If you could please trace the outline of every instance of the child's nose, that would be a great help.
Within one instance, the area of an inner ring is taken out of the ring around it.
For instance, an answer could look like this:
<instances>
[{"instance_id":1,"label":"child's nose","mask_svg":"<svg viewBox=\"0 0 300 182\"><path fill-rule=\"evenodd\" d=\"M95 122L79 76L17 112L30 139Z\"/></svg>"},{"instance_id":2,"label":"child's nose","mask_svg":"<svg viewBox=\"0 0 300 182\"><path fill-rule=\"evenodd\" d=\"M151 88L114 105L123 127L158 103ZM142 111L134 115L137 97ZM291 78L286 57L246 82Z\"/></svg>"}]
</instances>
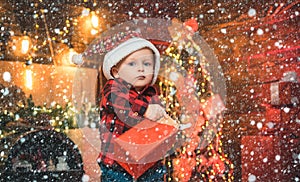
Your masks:
<instances>
[{"instance_id":1,"label":"child's nose","mask_svg":"<svg viewBox=\"0 0 300 182\"><path fill-rule=\"evenodd\" d=\"M143 64L139 64L138 67L138 71L144 71L144 65Z\"/></svg>"}]
</instances>

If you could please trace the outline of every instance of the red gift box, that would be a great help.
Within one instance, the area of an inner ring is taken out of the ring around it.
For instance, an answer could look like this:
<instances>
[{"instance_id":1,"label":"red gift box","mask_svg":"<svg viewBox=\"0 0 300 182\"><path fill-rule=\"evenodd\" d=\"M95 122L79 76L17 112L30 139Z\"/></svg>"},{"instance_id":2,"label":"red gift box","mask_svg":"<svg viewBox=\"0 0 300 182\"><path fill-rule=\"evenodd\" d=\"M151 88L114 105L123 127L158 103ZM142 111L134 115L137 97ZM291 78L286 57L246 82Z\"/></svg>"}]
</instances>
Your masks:
<instances>
[{"instance_id":1,"label":"red gift box","mask_svg":"<svg viewBox=\"0 0 300 182\"><path fill-rule=\"evenodd\" d=\"M266 107L265 115L266 117L266 122L270 122L275 123L277 124L281 122L281 109L277 108L270 107Z\"/></svg>"},{"instance_id":2,"label":"red gift box","mask_svg":"<svg viewBox=\"0 0 300 182\"><path fill-rule=\"evenodd\" d=\"M274 83L265 84L263 85L262 90L262 95L264 98L264 102L265 102L272 105L286 105L291 104L300 100L300 83L290 82L272 82Z\"/></svg>"},{"instance_id":3,"label":"red gift box","mask_svg":"<svg viewBox=\"0 0 300 182\"><path fill-rule=\"evenodd\" d=\"M282 179L280 173L276 173L275 170L282 171L281 165L282 161L280 160L276 160L276 155L280 155L280 138L272 136L243 136L241 139L241 143L243 147L241 148L242 176L242 181L249 181L249 178L256 177L257 181L278 181L278 179Z\"/></svg>"},{"instance_id":4,"label":"red gift box","mask_svg":"<svg viewBox=\"0 0 300 182\"><path fill-rule=\"evenodd\" d=\"M120 136L115 140L115 160L129 173L136 179L144 173L148 169L153 166L156 162L163 158L167 153L174 145L176 141L177 128L166 124L162 124L148 120L144 120Z\"/></svg>"},{"instance_id":5,"label":"red gift box","mask_svg":"<svg viewBox=\"0 0 300 182\"><path fill-rule=\"evenodd\" d=\"M291 166L295 166L293 157L293 153L300 153L299 144L300 140L297 138L292 139L288 137L282 137L272 135L274 136L242 136L241 141L242 146L241 151L242 181L250 181L249 178L254 178L258 181L287 181L287 179L294 179L299 173L299 168Z\"/></svg>"}]
</instances>

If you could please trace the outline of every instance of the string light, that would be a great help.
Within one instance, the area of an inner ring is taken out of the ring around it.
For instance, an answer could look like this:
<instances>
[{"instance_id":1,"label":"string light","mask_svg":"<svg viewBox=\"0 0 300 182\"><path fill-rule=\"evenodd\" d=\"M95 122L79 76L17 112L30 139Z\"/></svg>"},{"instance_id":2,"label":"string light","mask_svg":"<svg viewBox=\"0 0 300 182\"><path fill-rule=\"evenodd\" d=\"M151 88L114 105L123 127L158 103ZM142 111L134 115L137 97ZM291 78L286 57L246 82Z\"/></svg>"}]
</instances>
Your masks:
<instances>
[{"instance_id":1,"label":"string light","mask_svg":"<svg viewBox=\"0 0 300 182\"><path fill-rule=\"evenodd\" d=\"M176 154L173 164L174 172L172 176L167 179L170 181L174 180L177 181L181 181L190 178L192 174L188 172L191 169L199 174L201 180L208 181L216 181L219 176L225 181L233 181L233 166L231 162L223 152L222 147L222 143L220 139L222 135L222 118L217 118L215 126L210 126L212 125L211 121L205 121L205 123L197 128L193 129L200 132L203 131L208 131L200 140L199 135L191 135L190 143L182 147L179 153ZM164 53L165 57L162 61L166 68L167 73L173 72L176 73L187 70L187 74L192 75L193 81L191 87L196 88L196 95L201 103L205 103L207 99L203 96L208 94L213 95L210 91L211 82L211 78L206 70L204 69L207 64L199 46L191 43L181 44L180 49L175 42L173 46L169 46ZM178 89L173 81L166 79L161 79L158 84L161 92L160 97L166 105L166 109L170 115L180 121L182 113L184 113L187 108L180 103L176 95L177 94L169 94L170 91ZM206 151L206 156L203 155L203 149L197 149L193 151L190 151L198 140L209 142ZM184 57L185 49L189 49L190 52ZM215 127L220 127L216 132L214 129ZM172 163L168 163L168 167L172 167ZM180 68L177 70L174 68ZM211 130L210 127L214 127Z\"/></svg>"}]
</instances>

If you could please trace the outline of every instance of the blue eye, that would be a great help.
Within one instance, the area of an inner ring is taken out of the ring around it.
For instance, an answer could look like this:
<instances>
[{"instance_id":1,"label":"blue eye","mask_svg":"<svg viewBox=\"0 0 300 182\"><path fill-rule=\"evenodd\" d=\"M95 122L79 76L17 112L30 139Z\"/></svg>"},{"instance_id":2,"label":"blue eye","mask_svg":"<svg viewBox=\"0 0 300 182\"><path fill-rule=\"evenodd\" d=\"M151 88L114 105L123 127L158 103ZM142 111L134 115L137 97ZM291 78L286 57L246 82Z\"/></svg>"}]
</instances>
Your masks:
<instances>
[{"instance_id":1,"label":"blue eye","mask_svg":"<svg viewBox=\"0 0 300 182\"><path fill-rule=\"evenodd\" d=\"M144 65L147 66L151 66L153 64L149 62L144 62Z\"/></svg>"},{"instance_id":2,"label":"blue eye","mask_svg":"<svg viewBox=\"0 0 300 182\"><path fill-rule=\"evenodd\" d=\"M135 62L131 62L127 64L130 66L133 66L137 64Z\"/></svg>"}]
</instances>

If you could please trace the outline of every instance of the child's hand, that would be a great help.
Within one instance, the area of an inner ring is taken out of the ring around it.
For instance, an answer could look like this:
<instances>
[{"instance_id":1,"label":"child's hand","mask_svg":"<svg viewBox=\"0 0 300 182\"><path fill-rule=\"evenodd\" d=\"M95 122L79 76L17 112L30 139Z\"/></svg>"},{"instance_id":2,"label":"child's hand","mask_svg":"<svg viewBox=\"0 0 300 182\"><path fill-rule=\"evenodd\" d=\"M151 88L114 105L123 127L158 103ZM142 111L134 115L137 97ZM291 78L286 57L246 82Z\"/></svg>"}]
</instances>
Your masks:
<instances>
[{"instance_id":1,"label":"child's hand","mask_svg":"<svg viewBox=\"0 0 300 182\"><path fill-rule=\"evenodd\" d=\"M179 128L179 124L174 120L167 114L156 122L159 122L157 123L166 124L172 126L178 129Z\"/></svg>"},{"instance_id":2,"label":"child's hand","mask_svg":"<svg viewBox=\"0 0 300 182\"><path fill-rule=\"evenodd\" d=\"M167 115L164 108L158 104L149 104L147 109L144 115L147 118L153 121L156 121L166 115Z\"/></svg>"}]
</instances>

